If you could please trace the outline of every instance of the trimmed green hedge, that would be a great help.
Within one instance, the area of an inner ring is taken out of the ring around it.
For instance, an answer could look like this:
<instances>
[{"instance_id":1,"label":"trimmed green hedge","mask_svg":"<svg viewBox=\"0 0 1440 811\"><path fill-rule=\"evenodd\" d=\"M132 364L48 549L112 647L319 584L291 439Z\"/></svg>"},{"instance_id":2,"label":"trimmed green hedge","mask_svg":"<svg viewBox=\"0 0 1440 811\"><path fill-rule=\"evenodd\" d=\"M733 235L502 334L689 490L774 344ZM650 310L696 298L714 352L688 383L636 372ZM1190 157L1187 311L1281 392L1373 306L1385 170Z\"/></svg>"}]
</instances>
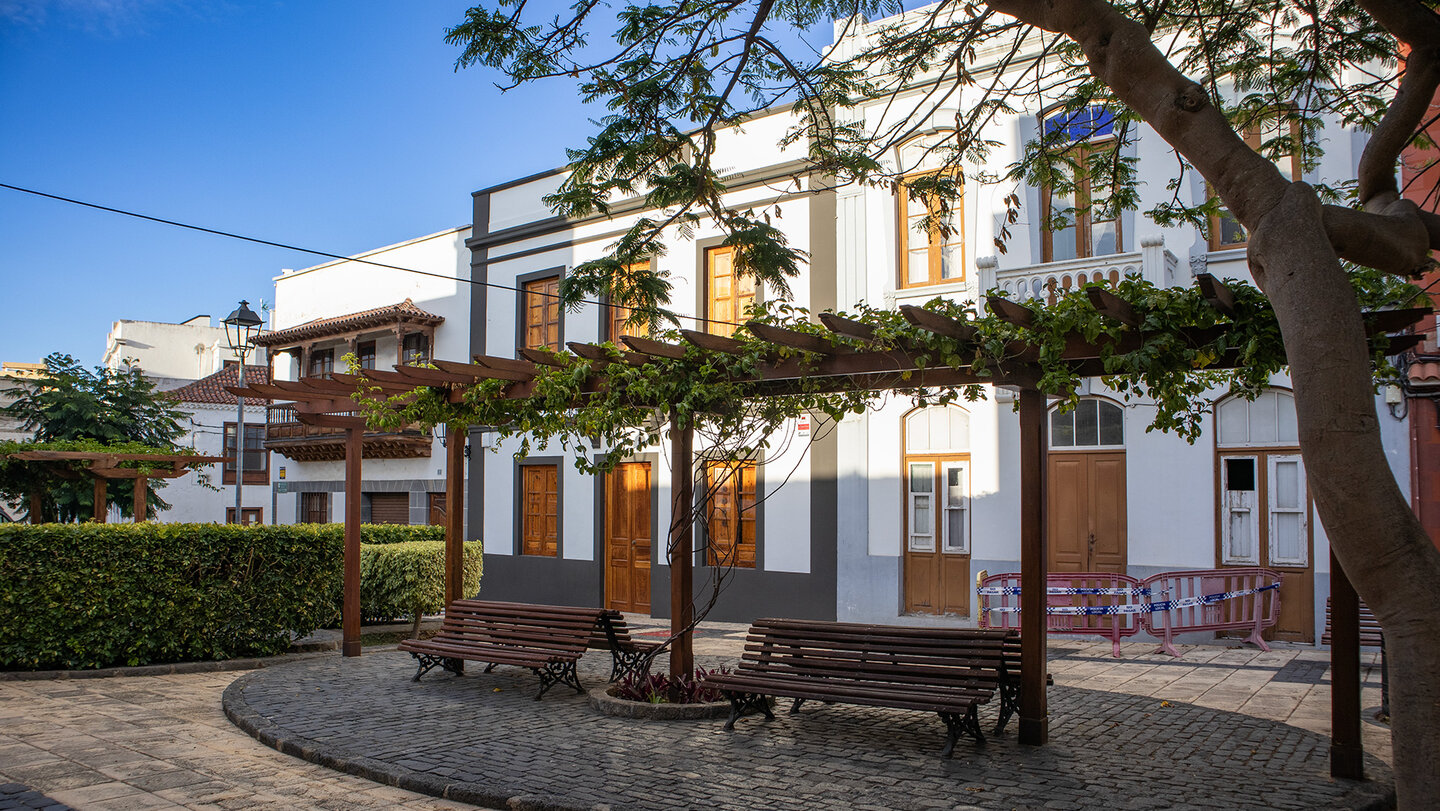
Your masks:
<instances>
[{"instance_id":1,"label":"trimmed green hedge","mask_svg":"<svg viewBox=\"0 0 1440 811\"><path fill-rule=\"evenodd\" d=\"M362 544L391 544L421 541L444 541L445 537L444 527L436 525L417 525L413 526L386 524L362 524L361 531ZM320 525L321 531L338 531L343 539L343 524Z\"/></svg>"},{"instance_id":2,"label":"trimmed green hedge","mask_svg":"<svg viewBox=\"0 0 1440 811\"><path fill-rule=\"evenodd\" d=\"M442 541L399 542L386 544L361 544L361 591L362 613L365 621L388 621L404 618L414 619L421 615L438 613L444 606L444 583L445 545ZM463 595L474 595L479 589L483 559L481 542L472 540L464 545L463 572Z\"/></svg>"},{"instance_id":3,"label":"trimmed green hedge","mask_svg":"<svg viewBox=\"0 0 1440 811\"><path fill-rule=\"evenodd\" d=\"M338 621L343 557L342 525L249 526L202 524L86 524L0 525L0 669L70 669L271 655L285 652L292 637ZM365 617L388 618L438 610L433 594L443 594L443 541L414 542L407 538L444 537L437 527L365 526L362 537L381 543L362 545L362 604ZM480 543L466 543L466 594L479 590Z\"/></svg>"}]
</instances>

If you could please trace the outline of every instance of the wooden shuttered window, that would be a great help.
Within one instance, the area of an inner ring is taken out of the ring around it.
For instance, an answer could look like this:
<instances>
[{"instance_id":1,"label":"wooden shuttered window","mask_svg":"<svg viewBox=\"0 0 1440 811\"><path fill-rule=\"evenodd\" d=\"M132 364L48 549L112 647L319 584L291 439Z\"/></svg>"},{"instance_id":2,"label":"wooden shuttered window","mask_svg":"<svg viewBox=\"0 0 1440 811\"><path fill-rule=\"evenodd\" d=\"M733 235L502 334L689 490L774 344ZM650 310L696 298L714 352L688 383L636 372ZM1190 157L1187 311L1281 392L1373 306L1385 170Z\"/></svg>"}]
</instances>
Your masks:
<instances>
[{"instance_id":1,"label":"wooden shuttered window","mask_svg":"<svg viewBox=\"0 0 1440 811\"><path fill-rule=\"evenodd\" d=\"M558 557L558 465L526 465L521 467L522 554L553 557Z\"/></svg>"},{"instance_id":2,"label":"wooden shuttered window","mask_svg":"<svg viewBox=\"0 0 1440 811\"><path fill-rule=\"evenodd\" d=\"M300 523L330 523L330 494L325 492L306 492L300 494Z\"/></svg>"},{"instance_id":3,"label":"wooden shuttered window","mask_svg":"<svg viewBox=\"0 0 1440 811\"><path fill-rule=\"evenodd\" d=\"M951 202L946 220L952 230L947 234L938 224L942 209L937 201L925 197L911 198L910 187L914 176L903 180L898 190L900 211L899 222L902 229L902 286L907 287L963 281L965 274L965 249L963 233L963 199Z\"/></svg>"},{"instance_id":4,"label":"wooden shuttered window","mask_svg":"<svg viewBox=\"0 0 1440 811\"><path fill-rule=\"evenodd\" d=\"M409 525L409 493L374 493L369 495L370 505L370 523L382 524Z\"/></svg>"},{"instance_id":5,"label":"wooden shuttered window","mask_svg":"<svg viewBox=\"0 0 1440 811\"><path fill-rule=\"evenodd\" d=\"M756 495L757 467L754 462L729 463L711 462L705 465L707 503L707 565L756 568Z\"/></svg>"},{"instance_id":6,"label":"wooden shuttered window","mask_svg":"<svg viewBox=\"0 0 1440 811\"><path fill-rule=\"evenodd\" d=\"M616 305L606 305L604 309L606 316L606 339L620 346L620 338L624 336L639 337L649 337L649 328L644 325L631 325L626 323L630 317L632 309ZM649 263L644 263L627 266L626 272L649 269Z\"/></svg>"},{"instance_id":7,"label":"wooden shuttered window","mask_svg":"<svg viewBox=\"0 0 1440 811\"><path fill-rule=\"evenodd\" d=\"M561 305L559 297L559 276L533 280L523 283L522 332L525 348L559 350L561 346L560 326L561 320Z\"/></svg>"},{"instance_id":8,"label":"wooden shuttered window","mask_svg":"<svg viewBox=\"0 0 1440 811\"><path fill-rule=\"evenodd\" d=\"M747 317L755 302L756 292L753 277L737 275L734 264L734 250L731 246L706 250L705 300L706 304L707 332L729 337Z\"/></svg>"}]
</instances>

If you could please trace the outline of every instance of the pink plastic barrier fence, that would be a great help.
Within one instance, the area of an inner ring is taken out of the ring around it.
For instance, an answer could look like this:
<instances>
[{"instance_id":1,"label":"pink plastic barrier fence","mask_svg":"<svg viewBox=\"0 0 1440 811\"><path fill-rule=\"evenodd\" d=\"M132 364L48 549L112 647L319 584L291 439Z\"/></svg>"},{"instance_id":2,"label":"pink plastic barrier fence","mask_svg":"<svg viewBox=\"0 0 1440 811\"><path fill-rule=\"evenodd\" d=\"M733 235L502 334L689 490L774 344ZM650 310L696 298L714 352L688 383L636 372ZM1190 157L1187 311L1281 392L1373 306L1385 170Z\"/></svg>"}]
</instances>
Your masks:
<instances>
[{"instance_id":1,"label":"pink plastic barrier fence","mask_svg":"<svg viewBox=\"0 0 1440 811\"><path fill-rule=\"evenodd\" d=\"M1141 615L1141 624L1148 633L1161 638L1161 643L1155 652L1165 652L1177 657L1181 655L1173 645L1173 635L1190 632L1250 630L1247 640L1267 651L1271 650L1261 637L1262 631L1276 624L1279 614L1281 573L1266 568L1251 567L1163 572L1142 581L1151 593L1149 597L1153 610Z\"/></svg>"},{"instance_id":2,"label":"pink plastic barrier fence","mask_svg":"<svg viewBox=\"0 0 1440 811\"><path fill-rule=\"evenodd\" d=\"M1120 657L1120 639L1137 634L1140 629L1138 614L1148 601L1138 580L1129 576L1109 573L1050 573L1047 579L1047 629L1052 633L1104 636L1112 641L1113 656ZM982 628L1020 628L1020 573L1012 572L990 575L982 580L978 589L980 600L979 623Z\"/></svg>"}]
</instances>

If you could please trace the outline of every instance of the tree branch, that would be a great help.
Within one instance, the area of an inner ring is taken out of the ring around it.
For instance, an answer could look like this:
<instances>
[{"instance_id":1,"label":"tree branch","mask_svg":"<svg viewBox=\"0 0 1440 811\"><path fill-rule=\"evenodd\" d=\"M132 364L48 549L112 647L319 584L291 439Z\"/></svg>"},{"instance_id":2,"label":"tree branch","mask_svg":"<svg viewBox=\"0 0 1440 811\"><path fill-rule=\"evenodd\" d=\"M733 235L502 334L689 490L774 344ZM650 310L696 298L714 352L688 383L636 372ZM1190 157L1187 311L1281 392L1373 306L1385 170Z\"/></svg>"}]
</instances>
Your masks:
<instances>
[{"instance_id":1,"label":"tree branch","mask_svg":"<svg viewBox=\"0 0 1440 811\"><path fill-rule=\"evenodd\" d=\"M1440 16L1419 3L1402 0L1361 0L1360 5L1401 42L1411 46L1405 61L1405 70L1395 96L1364 149L1357 172L1359 199L1367 210L1383 210L1400 197L1395 177L1396 161L1426 115L1440 82Z\"/></svg>"}]
</instances>

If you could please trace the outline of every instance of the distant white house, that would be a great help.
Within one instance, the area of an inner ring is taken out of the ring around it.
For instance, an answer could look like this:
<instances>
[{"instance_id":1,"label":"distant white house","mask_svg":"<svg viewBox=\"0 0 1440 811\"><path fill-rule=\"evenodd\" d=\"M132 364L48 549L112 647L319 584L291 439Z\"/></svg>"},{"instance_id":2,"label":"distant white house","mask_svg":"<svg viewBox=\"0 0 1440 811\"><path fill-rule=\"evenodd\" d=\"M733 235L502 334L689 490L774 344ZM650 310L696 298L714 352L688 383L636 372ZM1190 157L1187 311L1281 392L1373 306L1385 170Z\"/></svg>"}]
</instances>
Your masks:
<instances>
[{"instance_id":1,"label":"distant white house","mask_svg":"<svg viewBox=\"0 0 1440 811\"><path fill-rule=\"evenodd\" d=\"M201 379L167 392L189 416L188 433L178 441L204 455L234 457L235 450L237 398L224 389L237 383L234 364ZM159 495L172 506L158 515L157 520L163 522L235 523L235 462L211 464L205 468L212 489L205 487L196 473L172 479ZM244 481L241 519L243 523L274 523L274 504L272 490L271 454L264 446L266 407L262 402L247 402L244 407L245 430ZM245 384L263 383L269 378L266 366L246 365Z\"/></svg>"},{"instance_id":2,"label":"distant white house","mask_svg":"<svg viewBox=\"0 0 1440 811\"><path fill-rule=\"evenodd\" d=\"M102 363L106 368L118 369L124 366L140 369L162 389L174 388L181 381L198 380L224 368L225 364L237 362L239 358L231 351L222 325L213 324L210 315L198 315L186 321L178 323L130 320L115 320L107 337ZM265 351L260 349L248 355L247 362L259 364L265 363Z\"/></svg>"}]
</instances>

